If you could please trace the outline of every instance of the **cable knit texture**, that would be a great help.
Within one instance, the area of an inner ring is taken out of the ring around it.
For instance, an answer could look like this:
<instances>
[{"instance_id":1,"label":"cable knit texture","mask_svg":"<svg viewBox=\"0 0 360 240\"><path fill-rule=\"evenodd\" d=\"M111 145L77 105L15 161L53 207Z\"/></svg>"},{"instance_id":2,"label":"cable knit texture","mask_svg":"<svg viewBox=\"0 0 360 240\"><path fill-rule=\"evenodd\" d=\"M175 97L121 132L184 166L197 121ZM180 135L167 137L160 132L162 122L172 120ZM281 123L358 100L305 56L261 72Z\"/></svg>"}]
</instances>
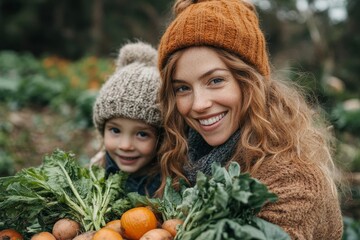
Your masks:
<instances>
[{"instance_id":1,"label":"cable knit texture","mask_svg":"<svg viewBox=\"0 0 360 240\"><path fill-rule=\"evenodd\" d=\"M268 186L269 190L277 194L279 199L276 203L266 205L259 214L259 217L281 226L293 239L302 240L340 240L342 237L343 229L342 216L338 199L332 195L329 184L318 167L310 163L307 165L298 163L294 161L287 161L283 159L277 159L270 162L264 162L258 172L252 176L258 179Z\"/></svg>"},{"instance_id":2,"label":"cable knit texture","mask_svg":"<svg viewBox=\"0 0 360 240\"><path fill-rule=\"evenodd\" d=\"M95 102L93 109L93 121L95 126L103 136L104 125L107 120L117 117L122 117L132 119L141 120L156 127L161 125L161 116L159 107L157 101L157 94L160 84L160 75L156 67L157 59L157 51L150 45L139 41L135 43L129 43L125 45L120 49L118 57L116 60L116 67L115 71L103 85Z\"/></svg>"},{"instance_id":3,"label":"cable knit texture","mask_svg":"<svg viewBox=\"0 0 360 240\"><path fill-rule=\"evenodd\" d=\"M159 47L159 58L158 65L159 69L163 68L171 54L178 50L193 46L199 46L203 45L216 47L224 49L236 54L242 59L254 67L264 76L268 76L270 72L267 49L264 36L259 26L258 18L253 5L240 0L199 0L191 4L176 17L166 30L161 39Z\"/></svg>"}]
</instances>

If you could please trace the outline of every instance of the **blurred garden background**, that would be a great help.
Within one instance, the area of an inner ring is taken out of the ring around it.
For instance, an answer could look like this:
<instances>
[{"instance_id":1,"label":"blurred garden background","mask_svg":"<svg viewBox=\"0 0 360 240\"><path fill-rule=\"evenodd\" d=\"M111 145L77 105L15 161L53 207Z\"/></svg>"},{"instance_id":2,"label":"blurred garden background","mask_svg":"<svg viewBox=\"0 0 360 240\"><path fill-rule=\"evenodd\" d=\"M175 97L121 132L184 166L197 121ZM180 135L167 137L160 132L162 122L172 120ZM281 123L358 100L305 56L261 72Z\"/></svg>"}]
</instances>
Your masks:
<instances>
[{"instance_id":1,"label":"blurred garden background","mask_svg":"<svg viewBox=\"0 0 360 240\"><path fill-rule=\"evenodd\" d=\"M50 153L56 148L74 152L82 163L86 164L93 155L99 150L100 144L92 124L92 104L101 85L113 71L113 61L121 45L131 40L139 39L149 42L156 47L162 32L171 15L172 1L166 0L80 0L76 1L70 0L53 1L47 0L0 0L0 176L9 176L24 168L40 164L44 155ZM337 138L336 149L336 163L344 170L351 192L342 198L342 204L346 225L344 239L360 239L360 42L360 0L252 0L256 5L261 19L260 23L268 41L270 57L277 73L288 77L302 85L320 102Z\"/></svg>"}]
</instances>

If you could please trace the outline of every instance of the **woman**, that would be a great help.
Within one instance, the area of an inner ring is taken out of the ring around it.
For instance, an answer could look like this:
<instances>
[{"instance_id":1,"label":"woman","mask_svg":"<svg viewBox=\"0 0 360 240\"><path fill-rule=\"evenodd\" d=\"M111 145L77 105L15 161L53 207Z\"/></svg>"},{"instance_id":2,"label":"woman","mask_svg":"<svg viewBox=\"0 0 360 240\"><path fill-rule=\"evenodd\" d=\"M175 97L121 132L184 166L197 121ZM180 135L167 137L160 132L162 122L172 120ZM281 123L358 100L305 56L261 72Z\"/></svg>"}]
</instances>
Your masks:
<instances>
[{"instance_id":1,"label":"woman","mask_svg":"<svg viewBox=\"0 0 360 240\"><path fill-rule=\"evenodd\" d=\"M259 26L255 8L247 2L239 0L217 0L183 1L175 2L174 8L176 17L167 28L160 41L158 64L162 79L160 99L164 116L165 139L161 149L162 184L158 192L163 192L166 176L172 176L175 186L181 178L187 179L190 184L194 184L197 172L211 173L210 165L214 162L219 162L226 167L232 160L239 163L243 172L247 172L268 186L269 190L277 194L279 198L278 202L265 205L258 216L280 226L294 239L341 239L343 230L342 219L335 182L336 170L331 154L329 143L331 139L324 122L314 108L307 103L301 91L287 83L273 78L270 71L270 66L264 36Z\"/></svg>"}]
</instances>

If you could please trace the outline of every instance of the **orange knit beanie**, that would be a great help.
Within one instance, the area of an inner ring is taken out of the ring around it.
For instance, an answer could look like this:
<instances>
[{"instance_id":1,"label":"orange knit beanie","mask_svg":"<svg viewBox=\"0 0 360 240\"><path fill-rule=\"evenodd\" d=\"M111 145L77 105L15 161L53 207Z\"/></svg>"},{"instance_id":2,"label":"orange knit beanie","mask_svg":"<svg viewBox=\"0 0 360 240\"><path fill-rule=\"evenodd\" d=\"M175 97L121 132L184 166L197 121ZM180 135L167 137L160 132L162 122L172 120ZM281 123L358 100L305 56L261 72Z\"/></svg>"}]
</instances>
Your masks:
<instances>
[{"instance_id":1,"label":"orange knit beanie","mask_svg":"<svg viewBox=\"0 0 360 240\"><path fill-rule=\"evenodd\" d=\"M247 2L240 0L177 0L174 6L176 17L170 24L161 38L159 48L158 66L161 70L166 63L171 54L178 50L193 46L211 46L223 49L236 54L244 61L251 65L256 69L264 76L268 76L270 72L267 49L264 36L259 26L257 14L253 5Z\"/></svg>"}]
</instances>

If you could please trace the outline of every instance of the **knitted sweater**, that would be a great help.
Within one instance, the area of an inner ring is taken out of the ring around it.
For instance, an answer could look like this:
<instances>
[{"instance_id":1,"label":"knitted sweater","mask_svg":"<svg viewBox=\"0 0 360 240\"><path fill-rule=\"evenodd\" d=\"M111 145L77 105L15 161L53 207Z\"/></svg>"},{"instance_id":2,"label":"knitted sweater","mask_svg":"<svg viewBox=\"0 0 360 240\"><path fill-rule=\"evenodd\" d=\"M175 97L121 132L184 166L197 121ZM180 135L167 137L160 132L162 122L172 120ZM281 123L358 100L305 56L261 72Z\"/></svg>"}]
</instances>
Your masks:
<instances>
[{"instance_id":1,"label":"knitted sweater","mask_svg":"<svg viewBox=\"0 0 360 240\"><path fill-rule=\"evenodd\" d=\"M251 176L256 178L268 186L269 190L277 194L279 198L277 202L266 205L259 214L259 217L278 225L288 232L292 239L307 240L326 240L324 239L339 240L342 238L343 228L342 216L338 199L333 196L329 185L322 173L317 167L310 164L306 165L291 161L287 161L280 159L276 159L275 161L265 162L256 173Z\"/></svg>"},{"instance_id":2,"label":"knitted sweater","mask_svg":"<svg viewBox=\"0 0 360 240\"><path fill-rule=\"evenodd\" d=\"M258 216L283 228L293 239L302 240L338 240L342 239L343 224L339 201L332 193L329 185L319 167L312 163L306 163L277 157L273 160L264 161L258 170L252 176L268 186L269 190L277 195L279 199L274 203L270 203L264 206ZM214 148L208 145L197 132L190 129L188 134L189 152L189 159L193 168L185 168L185 173L190 181L194 179L194 175L197 171L201 171L206 174L211 174L209 166L214 162L220 162L223 166L230 159L231 151L235 146L239 135L238 132L233 134L229 140L223 144Z\"/></svg>"}]
</instances>

